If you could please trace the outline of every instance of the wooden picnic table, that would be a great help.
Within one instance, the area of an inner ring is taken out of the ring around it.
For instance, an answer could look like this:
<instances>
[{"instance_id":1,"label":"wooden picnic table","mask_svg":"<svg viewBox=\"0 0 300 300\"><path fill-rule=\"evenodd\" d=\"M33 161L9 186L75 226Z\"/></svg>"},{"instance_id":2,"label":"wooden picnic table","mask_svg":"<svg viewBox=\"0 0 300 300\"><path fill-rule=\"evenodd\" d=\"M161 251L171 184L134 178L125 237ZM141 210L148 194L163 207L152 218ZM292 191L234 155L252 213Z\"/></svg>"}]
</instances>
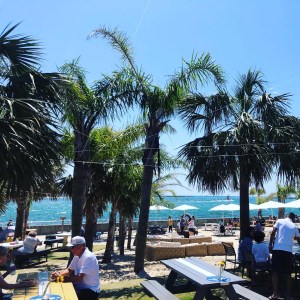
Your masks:
<instances>
[{"instance_id":1,"label":"wooden picnic table","mask_svg":"<svg viewBox=\"0 0 300 300\"><path fill-rule=\"evenodd\" d=\"M225 271L221 274L225 281L213 280L214 278L218 278L220 271L219 267L215 266L195 257L185 258L162 260L161 263L171 269L165 285L168 290L172 292L176 291L179 292L183 292L192 285L195 287L196 291L194 299L201 300L205 298L208 299L213 298L211 291L211 289L220 288L224 289L229 299L234 300L238 300L239 296L232 285L235 284L244 283L248 281L240 277ZM188 280L187 286L181 286L181 291L175 284L178 275L180 275Z\"/></svg>"},{"instance_id":2,"label":"wooden picnic table","mask_svg":"<svg viewBox=\"0 0 300 300\"><path fill-rule=\"evenodd\" d=\"M13 295L12 300L28 300L32 297L42 294L47 285L48 281L44 281L45 278L41 279L38 272L30 272L32 273L20 274L17 276L17 280L34 279L38 281L38 285L34 287L27 288L15 289ZM48 288L47 293L53 294L61 296L61 300L78 300L75 290L72 283L64 282L63 283L51 282ZM49 273L47 272L41 272L44 273Z\"/></svg>"}]
</instances>

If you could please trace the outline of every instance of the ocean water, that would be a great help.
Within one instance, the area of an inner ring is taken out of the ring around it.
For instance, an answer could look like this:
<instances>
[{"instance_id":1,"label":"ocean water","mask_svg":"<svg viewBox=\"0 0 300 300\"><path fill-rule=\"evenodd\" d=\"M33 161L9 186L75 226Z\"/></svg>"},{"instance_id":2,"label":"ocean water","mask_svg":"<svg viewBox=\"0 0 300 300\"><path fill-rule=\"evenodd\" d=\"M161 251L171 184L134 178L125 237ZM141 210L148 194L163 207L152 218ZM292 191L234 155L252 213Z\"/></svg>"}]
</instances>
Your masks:
<instances>
[{"instance_id":1,"label":"ocean water","mask_svg":"<svg viewBox=\"0 0 300 300\"><path fill-rule=\"evenodd\" d=\"M168 196L165 198L176 206L185 204L197 207L197 209L187 211L190 215L194 215L196 219L205 218L219 218L217 219L239 217L239 211L209 211L211 208L221 204L227 204L231 203L235 204L239 204L239 196L230 196L230 201L227 200L227 196L180 196L176 197ZM48 198L44 198L43 200L33 203L29 215L29 226L61 224L60 216L65 216L66 218L64 222L66 224L71 224L71 200L64 198L59 198L56 200L52 200ZM162 210L158 211L150 211L149 220L167 220L168 216L171 216L173 220L177 220L185 212L174 210ZM7 211L0 216L0 226L5 226L9 219L16 220L16 203L9 203ZM98 218L98 223L108 223L109 210L104 213L103 218ZM268 216L273 214L277 217L277 209L271 210L272 209L263 210L263 215ZM300 216L300 209L286 209L286 212L293 211ZM250 216L257 216L257 210L250 210ZM255 203L255 197L250 197L250 203ZM296 200L291 198L285 202ZM134 221L138 221L138 217L136 217Z\"/></svg>"}]
</instances>

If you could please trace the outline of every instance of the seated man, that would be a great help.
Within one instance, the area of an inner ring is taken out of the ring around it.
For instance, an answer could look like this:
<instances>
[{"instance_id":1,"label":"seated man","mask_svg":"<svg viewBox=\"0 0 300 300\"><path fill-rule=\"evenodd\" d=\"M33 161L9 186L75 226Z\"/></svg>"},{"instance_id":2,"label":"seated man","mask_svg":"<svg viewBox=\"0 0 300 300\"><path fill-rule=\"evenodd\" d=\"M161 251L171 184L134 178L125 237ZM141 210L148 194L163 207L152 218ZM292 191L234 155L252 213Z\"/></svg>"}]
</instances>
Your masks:
<instances>
[{"instance_id":1,"label":"seated man","mask_svg":"<svg viewBox=\"0 0 300 300\"><path fill-rule=\"evenodd\" d=\"M24 240L23 245L24 246L15 251L15 254L30 254L36 251L36 247L39 245L42 245L42 242L36 237L37 233L34 231L30 231L28 235Z\"/></svg>"},{"instance_id":2,"label":"seated man","mask_svg":"<svg viewBox=\"0 0 300 300\"><path fill-rule=\"evenodd\" d=\"M100 284L99 269L98 262L95 255L86 248L86 242L84 237L78 236L72 237L71 243L67 244L74 256L72 261L67 269L57 272L52 273L51 277L55 279L56 277L66 276L64 280L67 282L72 282L76 291L79 300L94 300L98 299L100 291Z\"/></svg>"}]
</instances>

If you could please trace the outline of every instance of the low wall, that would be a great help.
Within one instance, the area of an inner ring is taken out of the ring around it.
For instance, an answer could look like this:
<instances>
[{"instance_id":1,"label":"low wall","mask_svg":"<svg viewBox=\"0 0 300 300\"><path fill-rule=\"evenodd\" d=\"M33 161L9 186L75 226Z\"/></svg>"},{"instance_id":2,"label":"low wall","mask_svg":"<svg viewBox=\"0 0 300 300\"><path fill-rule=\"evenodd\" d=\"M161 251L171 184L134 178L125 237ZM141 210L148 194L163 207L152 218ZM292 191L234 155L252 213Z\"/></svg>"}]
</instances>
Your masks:
<instances>
[{"instance_id":1,"label":"low wall","mask_svg":"<svg viewBox=\"0 0 300 300\"><path fill-rule=\"evenodd\" d=\"M62 225L60 224L56 224L58 225L49 225L37 226L33 226L31 227L37 229L37 231L38 235L42 235L51 234L58 232L62 230ZM200 219L196 220L195 225L199 227L204 225L204 223L216 223L221 219ZM97 231L103 232L107 232L108 230L108 223L100 223L98 224L97 225ZM149 226L154 225L159 225L165 227L167 227L167 221L165 220L160 220L158 221L149 221ZM63 231L70 231L71 229L71 225L64 225L63 227ZM136 230L138 226L138 222L134 222L133 225L133 229ZM176 227L177 220L173 222L173 227ZM119 226L118 222L117 224L117 228ZM82 225L85 226L85 224Z\"/></svg>"}]
</instances>

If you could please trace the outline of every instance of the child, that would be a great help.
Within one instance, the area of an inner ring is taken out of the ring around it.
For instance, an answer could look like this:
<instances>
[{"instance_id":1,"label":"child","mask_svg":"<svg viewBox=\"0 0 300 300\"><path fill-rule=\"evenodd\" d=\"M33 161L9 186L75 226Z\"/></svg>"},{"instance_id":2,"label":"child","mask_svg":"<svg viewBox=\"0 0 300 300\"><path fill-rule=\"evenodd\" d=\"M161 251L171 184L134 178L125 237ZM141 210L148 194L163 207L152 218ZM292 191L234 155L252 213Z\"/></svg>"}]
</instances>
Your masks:
<instances>
[{"instance_id":1,"label":"child","mask_svg":"<svg viewBox=\"0 0 300 300\"><path fill-rule=\"evenodd\" d=\"M264 232L260 231L255 231L254 234L254 239L256 243L253 244L252 248L252 252L255 258L256 264L259 267L268 267L270 263L270 258L268 244L264 243L264 239L265 235Z\"/></svg>"}]
</instances>

